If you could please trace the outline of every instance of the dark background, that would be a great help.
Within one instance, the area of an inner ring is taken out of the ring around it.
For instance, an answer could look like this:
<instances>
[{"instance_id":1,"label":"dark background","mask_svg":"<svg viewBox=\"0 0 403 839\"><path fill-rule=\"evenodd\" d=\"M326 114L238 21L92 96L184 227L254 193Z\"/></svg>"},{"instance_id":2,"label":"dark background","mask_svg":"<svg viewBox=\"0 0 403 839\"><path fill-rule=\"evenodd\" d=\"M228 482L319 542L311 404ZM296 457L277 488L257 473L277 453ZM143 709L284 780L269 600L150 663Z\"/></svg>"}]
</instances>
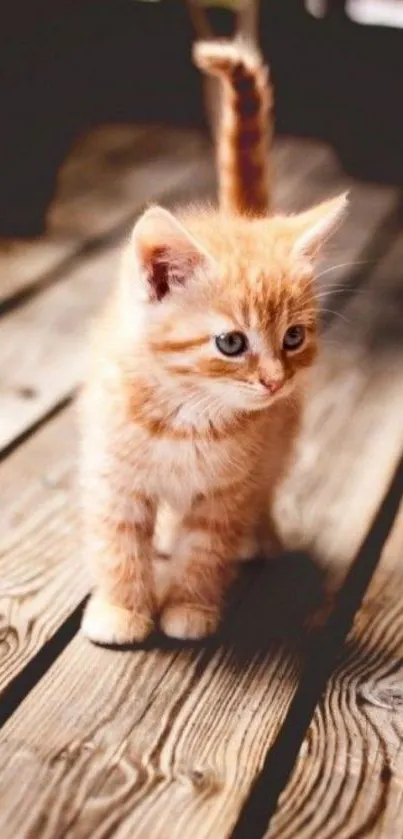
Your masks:
<instances>
[{"instance_id":1,"label":"dark background","mask_svg":"<svg viewBox=\"0 0 403 839\"><path fill-rule=\"evenodd\" d=\"M158 3L121 0L14 0L2 14L0 37L0 235L35 236L43 230L46 209L53 195L56 174L75 137L86 128L101 122L154 120L172 123L203 124L205 120L201 80L190 59L191 42L195 37L185 3L180 0L162 0ZM326 17L317 20L305 11L303 0L261 0L260 44L271 66L276 92L276 131L323 138L334 145L346 170L363 178L403 184L403 30L360 26L347 19L343 2L329 2ZM211 22L217 34L231 34L233 22L231 13L216 9L211 12Z\"/></svg>"}]
</instances>

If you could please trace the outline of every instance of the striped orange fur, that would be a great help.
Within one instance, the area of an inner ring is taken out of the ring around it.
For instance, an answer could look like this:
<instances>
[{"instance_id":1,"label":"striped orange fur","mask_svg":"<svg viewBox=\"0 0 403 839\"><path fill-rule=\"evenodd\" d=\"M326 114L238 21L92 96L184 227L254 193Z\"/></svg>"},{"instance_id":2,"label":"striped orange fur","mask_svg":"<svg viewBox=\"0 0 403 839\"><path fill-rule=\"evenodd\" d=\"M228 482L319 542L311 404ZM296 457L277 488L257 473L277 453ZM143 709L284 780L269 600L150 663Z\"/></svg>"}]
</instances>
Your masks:
<instances>
[{"instance_id":1,"label":"striped orange fur","mask_svg":"<svg viewBox=\"0 0 403 839\"><path fill-rule=\"evenodd\" d=\"M87 382L82 401L82 476L85 551L93 571L95 590L84 615L83 632L98 643L124 643L143 640L157 623L168 636L198 638L217 629L227 589L237 571L236 559L249 558L273 540L268 517L270 502L289 462L300 421L304 395L304 372L311 367L317 348L317 304L314 277L316 259L322 245L338 223L346 205L344 195L295 217L243 217L207 209L186 210L174 215L158 207L148 209L138 221L125 251L118 283L94 329ZM238 355L227 355L235 334ZM289 349L290 335L300 343Z\"/></svg>"},{"instance_id":2,"label":"striped orange fur","mask_svg":"<svg viewBox=\"0 0 403 839\"><path fill-rule=\"evenodd\" d=\"M264 64L258 50L242 40L222 41L197 42L193 51L194 62L203 71L218 76L222 81L221 113L217 146L220 206L227 212L265 217L271 204L270 150L273 131L273 92L269 80L268 68Z\"/></svg>"}]
</instances>

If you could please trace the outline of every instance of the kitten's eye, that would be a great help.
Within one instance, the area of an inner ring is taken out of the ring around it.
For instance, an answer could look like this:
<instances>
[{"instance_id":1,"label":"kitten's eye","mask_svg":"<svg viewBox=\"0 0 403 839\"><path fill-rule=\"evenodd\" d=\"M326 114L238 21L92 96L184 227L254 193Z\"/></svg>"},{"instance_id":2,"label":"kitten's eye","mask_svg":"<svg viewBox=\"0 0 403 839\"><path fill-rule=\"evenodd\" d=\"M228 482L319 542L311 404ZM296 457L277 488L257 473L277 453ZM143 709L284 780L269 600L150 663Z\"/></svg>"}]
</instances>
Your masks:
<instances>
[{"instance_id":1,"label":"kitten's eye","mask_svg":"<svg viewBox=\"0 0 403 839\"><path fill-rule=\"evenodd\" d=\"M288 328L284 336L283 343L283 349L288 351L292 351L297 349L301 347L305 340L306 332L305 327L300 325L295 325Z\"/></svg>"},{"instance_id":2,"label":"kitten's eye","mask_svg":"<svg viewBox=\"0 0 403 839\"><path fill-rule=\"evenodd\" d=\"M225 333L223 333L215 338L215 342L217 347L222 354L228 356L238 356L244 353L248 347L248 341L246 336L242 332L236 331Z\"/></svg>"}]
</instances>

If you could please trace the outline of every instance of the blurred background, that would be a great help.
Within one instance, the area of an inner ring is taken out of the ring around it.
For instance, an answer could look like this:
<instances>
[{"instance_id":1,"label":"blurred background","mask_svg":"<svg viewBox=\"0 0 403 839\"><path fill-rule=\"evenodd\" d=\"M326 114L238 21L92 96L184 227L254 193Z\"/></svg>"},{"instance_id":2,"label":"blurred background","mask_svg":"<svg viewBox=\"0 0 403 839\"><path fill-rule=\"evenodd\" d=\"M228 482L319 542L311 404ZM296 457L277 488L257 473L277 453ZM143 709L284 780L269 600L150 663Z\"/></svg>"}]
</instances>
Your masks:
<instances>
[{"instance_id":1,"label":"blurred background","mask_svg":"<svg viewBox=\"0 0 403 839\"><path fill-rule=\"evenodd\" d=\"M359 177L400 184L403 180L403 0L262 0L258 17L255 0L211 2L176 0L15 0L3 10L0 37L0 236L32 237L44 230L46 212L54 194L58 170L78 137L90 128L103 123L163 122L200 126L207 120L202 80L190 62L190 46L196 34L232 34L235 8L245 9L244 29L254 31L271 66L276 92L276 132L320 138L332 144L345 170Z\"/></svg>"}]
</instances>

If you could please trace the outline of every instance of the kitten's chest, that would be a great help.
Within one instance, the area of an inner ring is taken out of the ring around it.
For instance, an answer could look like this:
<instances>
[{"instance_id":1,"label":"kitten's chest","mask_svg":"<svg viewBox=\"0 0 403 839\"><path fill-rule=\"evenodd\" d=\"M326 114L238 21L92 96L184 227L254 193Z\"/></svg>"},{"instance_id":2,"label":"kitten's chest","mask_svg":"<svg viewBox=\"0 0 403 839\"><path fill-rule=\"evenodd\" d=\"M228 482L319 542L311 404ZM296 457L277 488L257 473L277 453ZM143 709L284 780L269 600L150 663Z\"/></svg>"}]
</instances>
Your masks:
<instances>
[{"instance_id":1,"label":"kitten's chest","mask_svg":"<svg viewBox=\"0 0 403 839\"><path fill-rule=\"evenodd\" d=\"M237 454L235 442L228 440L218 442L201 439L180 441L163 438L153 445L149 453L149 479L151 492L161 500L169 502L176 507L183 508L189 507L196 494L210 492L215 486L230 482L247 471L248 466L244 459L240 458L239 445Z\"/></svg>"}]
</instances>

